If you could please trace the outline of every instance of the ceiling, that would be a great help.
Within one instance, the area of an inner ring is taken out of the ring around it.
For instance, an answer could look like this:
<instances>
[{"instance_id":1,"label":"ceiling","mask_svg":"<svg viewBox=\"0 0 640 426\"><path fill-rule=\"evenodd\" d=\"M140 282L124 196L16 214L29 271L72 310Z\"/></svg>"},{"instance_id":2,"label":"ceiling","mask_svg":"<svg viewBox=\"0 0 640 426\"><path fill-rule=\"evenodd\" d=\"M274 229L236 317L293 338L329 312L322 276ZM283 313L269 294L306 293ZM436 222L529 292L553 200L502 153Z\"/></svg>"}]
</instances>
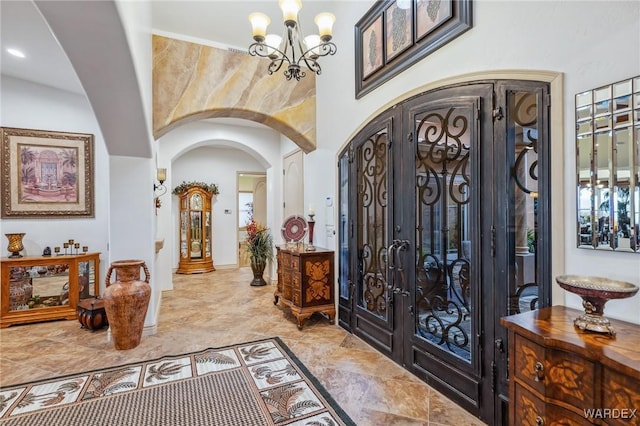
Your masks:
<instances>
[{"instance_id":1,"label":"ceiling","mask_svg":"<svg viewBox=\"0 0 640 426\"><path fill-rule=\"evenodd\" d=\"M32 1L16 0L1 0L0 5L0 42L2 49L0 61L0 70L2 74L77 93L85 93L67 57L51 33L45 21ZM151 3L153 31L159 34L220 47L231 47L245 50L252 41L248 14L258 11L271 16L272 22L268 32L280 32L284 27L281 23L281 14L276 0L249 1L241 0L191 1L153 0ZM305 0L300 15L302 29L308 28L309 33L317 31L317 27L313 23L314 16L322 11L334 12L336 0ZM26 58L21 59L8 54L6 48L17 48L25 52Z\"/></svg>"},{"instance_id":2,"label":"ceiling","mask_svg":"<svg viewBox=\"0 0 640 426\"><path fill-rule=\"evenodd\" d=\"M34 4L30 1L13 1L1 0L0 5L0 41L1 47L0 70L2 74L77 93L85 93L69 61ZM7 52L6 48L13 48L21 50L27 57L18 59Z\"/></svg>"}]
</instances>

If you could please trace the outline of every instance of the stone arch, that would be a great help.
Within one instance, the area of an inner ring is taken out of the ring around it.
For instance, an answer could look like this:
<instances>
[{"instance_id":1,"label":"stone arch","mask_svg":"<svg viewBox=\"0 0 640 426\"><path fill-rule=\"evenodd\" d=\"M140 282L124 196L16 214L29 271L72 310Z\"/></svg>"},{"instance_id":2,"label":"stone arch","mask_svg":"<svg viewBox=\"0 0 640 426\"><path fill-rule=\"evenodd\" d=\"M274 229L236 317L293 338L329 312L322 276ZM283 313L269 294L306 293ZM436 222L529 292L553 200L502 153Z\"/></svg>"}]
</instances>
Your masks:
<instances>
[{"instance_id":1,"label":"stone arch","mask_svg":"<svg viewBox=\"0 0 640 426\"><path fill-rule=\"evenodd\" d=\"M280 74L269 75L267 71L268 61L244 54L155 35L153 39L153 123L154 135L157 139L179 125L207 118L222 117L244 118L264 124L285 135L307 153L316 149L316 99L315 76L312 72L299 81L288 81Z\"/></svg>"}]
</instances>

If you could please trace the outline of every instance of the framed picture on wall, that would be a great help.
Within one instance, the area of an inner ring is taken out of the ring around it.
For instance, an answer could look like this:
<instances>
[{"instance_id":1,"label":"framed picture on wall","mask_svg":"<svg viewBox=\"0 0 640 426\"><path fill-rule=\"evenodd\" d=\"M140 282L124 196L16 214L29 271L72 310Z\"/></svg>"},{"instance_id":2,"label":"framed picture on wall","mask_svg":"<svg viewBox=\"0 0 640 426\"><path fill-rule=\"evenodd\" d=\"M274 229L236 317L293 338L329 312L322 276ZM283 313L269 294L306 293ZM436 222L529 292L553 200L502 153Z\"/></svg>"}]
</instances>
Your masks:
<instances>
[{"instance_id":1,"label":"framed picture on wall","mask_svg":"<svg viewBox=\"0 0 640 426\"><path fill-rule=\"evenodd\" d=\"M360 98L427 56L461 35L472 27L472 0L378 0L355 25L356 90L355 95L356 99Z\"/></svg>"},{"instance_id":2,"label":"framed picture on wall","mask_svg":"<svg viewBox=\"0 0 640 426\"><path fill-rule=\"evenodd\" d=\"M397 2L393 2L385 11L385 27L387 36L386 38L385 61L388 62L413 44L413 33L412 16L413 8L403 8L399 6ZM412 2L405 2L410 5Z\"/></svg>"},{"instance_id":3,"label":"framed picture on wall","mask_svg":"<svg viewBox=\"0 0 640 426\"><path fill-rule=\"evenodd\" d=\"M1 143L0 160L2 167L2 184L0 189L2 200L2 218L54 218L94 217L94 190L93 186L94 166L93 149L94 135L88 134L3 127L0 130Z\"/></svg>"},{"instance_id":4,"label":"framed picture on wall","mask_svg":"<svg viewBox=\"0 0 640 426\"><path fill-rule=\"evenodd\" d=\"M371 74L383 66L383 29L382 16L379 16L364 30L363 35L360 41L361 45L360 47L363 78L367 78Z\"/></svg>"},{"instance_id":5,"label":"framed picture on wall","mask_svg":"<svg viewBox=\"0 0 640 426\"><path fill-rule=\"evenodd\" d=\"M453 1L449 0L440 1L426 0L417 0L416 13L416 40L420 40L425 36L435 30L440 26L452 18Z\"/></svg>"}]
</instances>

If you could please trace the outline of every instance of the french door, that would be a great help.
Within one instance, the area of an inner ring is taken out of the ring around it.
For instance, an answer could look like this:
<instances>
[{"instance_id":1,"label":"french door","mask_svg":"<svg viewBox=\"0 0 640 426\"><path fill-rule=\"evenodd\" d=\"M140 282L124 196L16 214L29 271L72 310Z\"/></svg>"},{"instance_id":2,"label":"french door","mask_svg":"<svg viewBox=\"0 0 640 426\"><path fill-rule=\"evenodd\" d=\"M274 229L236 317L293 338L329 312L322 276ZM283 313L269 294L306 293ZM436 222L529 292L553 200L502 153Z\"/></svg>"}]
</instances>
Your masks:
<instances>
[{"instance_id":1,"label":"french door","mask_svg":"<svg viewBox=\"0 0 640 426\"><path fill-rule=\"evenodd\" d=\"M340 184L340 275L339 323L459 403L478 417L492 424L506 423L507 389L506 334L499 325L499 317L548 304L548 262L541 261L548 255L540 219L548 220L547 202L541 200L540 191L548 198L547 182L538 175L547 165L540 163L540 149L546 142L547 87L538 83L494 81L445 88L417 96L393 107L365 126L342 153L339 162ZM538 251L532 252L525 236L529 235Z\"/></svg>"}]
</instances>

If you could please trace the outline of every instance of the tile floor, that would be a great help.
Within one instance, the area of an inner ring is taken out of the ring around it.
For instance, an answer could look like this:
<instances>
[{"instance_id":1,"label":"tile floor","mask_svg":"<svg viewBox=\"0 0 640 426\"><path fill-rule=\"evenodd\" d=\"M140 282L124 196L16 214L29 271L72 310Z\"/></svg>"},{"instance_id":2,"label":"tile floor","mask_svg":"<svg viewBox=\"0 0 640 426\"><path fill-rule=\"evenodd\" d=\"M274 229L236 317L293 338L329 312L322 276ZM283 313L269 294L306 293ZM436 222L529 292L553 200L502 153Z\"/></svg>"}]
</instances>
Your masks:
<instances>
[{"instance_id":1,"label":"tile floor","mask_svg":"<svg viewBox=\"0 0 640 426\"><path fill-rule=\"evenodd\" d=\"M1 386L158 357L275 336L279 336L302 361L358 425L444 425L467 426L484 424L438 392L355 337L323 318L313 317L306 322L302 332L297 329L295 319L287 310L273 305L274 286L250 287L251 273L249 268L221 269L211 273L195 275L174 275L174 290L163 292L157 334L143 337L140 346L126 351L116 351L108 340L106 330L92 332L82 329L77 321L57 321L15 326L0 330L0 382Z\"/></svg>"}]
</instances>

